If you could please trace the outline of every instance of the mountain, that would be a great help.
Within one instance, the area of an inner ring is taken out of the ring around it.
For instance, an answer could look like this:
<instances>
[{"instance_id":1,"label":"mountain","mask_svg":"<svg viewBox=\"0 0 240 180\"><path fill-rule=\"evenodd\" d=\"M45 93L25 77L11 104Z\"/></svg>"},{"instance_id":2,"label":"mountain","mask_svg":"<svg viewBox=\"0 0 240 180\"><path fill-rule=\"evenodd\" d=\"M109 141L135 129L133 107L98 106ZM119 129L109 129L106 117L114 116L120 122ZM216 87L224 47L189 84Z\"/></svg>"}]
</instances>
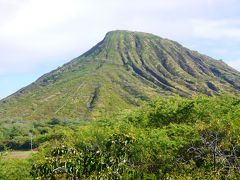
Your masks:
<instances>
[{"instance_id":1,"label":"mountain","mask_svg":"<svg viewBox=\"0 0 240 180\"><path fill-rule=\"evenodd\" d=\"M178 43L170 40L161 38L155 35L141 32L119 31L113 31L106 34L105 38L90 50L59 68L41 77L36 81L8 97L0 101L0 120L40 120L55 117L71 119L88 119L130 108L140 105L144 101L152 100L159 96L165 96L178 95L188 97L198 94L217 95L226 92L238 92L240 89L240 73L227 65L222 61L213 59L207 56L194 51L189 50Z\"/></svg>"}]
</instances>

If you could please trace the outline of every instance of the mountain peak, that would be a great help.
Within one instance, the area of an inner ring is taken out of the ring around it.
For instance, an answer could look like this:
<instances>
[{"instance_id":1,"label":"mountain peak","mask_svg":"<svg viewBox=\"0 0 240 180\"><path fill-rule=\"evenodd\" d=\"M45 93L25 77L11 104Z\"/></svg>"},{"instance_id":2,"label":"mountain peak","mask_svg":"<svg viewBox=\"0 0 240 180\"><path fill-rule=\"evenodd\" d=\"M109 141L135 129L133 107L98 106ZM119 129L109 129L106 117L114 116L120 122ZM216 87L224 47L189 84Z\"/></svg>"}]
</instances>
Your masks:
<instances>
[{"instance_id":1,"label":"mountain peak","mask_svg":"<svg viewBox=\"0 0 240 180\"><path fill-rule=\"evenodd\" d=\"M160 38L160 37L150 33L143 32L137 31L121 30L112 30L114 31L109 31L107 34L106 32L105 39L106 37L119 36L117 37L122 36L130 36L149 37L147 38L151 37Z\"/></svg>"},{"instance_id":2,"label":"mountain peak","mask_svg":"<svg viewBox=\"0 0 240 180\"><path fill-rule=\"evenodd\" d=\"M127 35L128 34L134 35L133 34L137 35L135 34L142 35L154 35L149 33L137 31L122 30L113 30L108 32L107 32L106 36L109 35L123 34Z\"/></svg>"},{"instance_id":3,"label":"mountain peak","mask_svg":"<svg viewBox=\"0 0 240 180\"><path fill-rule=\"evenodd\" d=\"M149 38L156 38L163 39L153 34L142 32L135 31L121 30L114 30L112 31L108 31L110 32L106 33L104 40L109 40L107 41L112 40L110 41L115 40L120 40L124 38L126 39L131 38L144 38L142 37Z\"/></svg>"}]
</instances>

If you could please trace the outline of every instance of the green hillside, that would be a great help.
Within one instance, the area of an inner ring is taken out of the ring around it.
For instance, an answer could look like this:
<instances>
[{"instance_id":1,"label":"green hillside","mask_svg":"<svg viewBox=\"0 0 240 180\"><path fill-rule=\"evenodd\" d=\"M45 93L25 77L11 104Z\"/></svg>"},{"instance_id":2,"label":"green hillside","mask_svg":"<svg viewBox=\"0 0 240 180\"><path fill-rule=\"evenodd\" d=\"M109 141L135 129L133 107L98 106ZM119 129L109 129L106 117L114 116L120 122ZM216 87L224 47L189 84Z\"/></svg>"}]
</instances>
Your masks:
<instances>
[{"instance_id":1,"label":"green hillside","mask_svg":"<svg viewBox=\"0 0 240 180\"><path fill-rule=\"evenodd\" d=\"M184 47L176 42L150 34L138 32L120 31L113 31L106 34L105 38L99 43L87 52L59 68L41 77L33 83L10 96L0 101L0 120L35 120L50 119L54 117L65 119L89 119L110 115L121 110L126 110L140 105L142 102L152 100L159 96L165 96L178 95L186 97L193 96L197 94L217 95L226 92L236 92L240 90L240 73L227 65L222 61L215 60L209 57L190 50Z\"/></svg>"}]
</instances>

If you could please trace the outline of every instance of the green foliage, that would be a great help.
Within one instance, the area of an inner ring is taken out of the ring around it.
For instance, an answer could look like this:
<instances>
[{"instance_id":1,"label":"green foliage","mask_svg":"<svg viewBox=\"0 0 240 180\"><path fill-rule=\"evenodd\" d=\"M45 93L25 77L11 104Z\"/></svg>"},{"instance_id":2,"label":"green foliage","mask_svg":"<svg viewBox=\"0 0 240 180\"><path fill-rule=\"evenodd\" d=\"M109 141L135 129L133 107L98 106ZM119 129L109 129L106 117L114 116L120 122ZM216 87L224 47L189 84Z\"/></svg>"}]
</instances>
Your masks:
<instances>
[{"instance_id":1,"label":"green foliage","mask_svg":"<svg viewBox=\"0 0 240 180\"><path fill-rule=\"evenodd\" d=\"M84 125L84 124L88 124L88 122L65 120L63 120L54 118L48 121L43 121L31 123L25 122L11 122L3 123L0 125L0 129L2 130L0 133L0 151L5 149L5 147L16 150L29 150L30 148L30 132L33 136L33 148L37 148L42 143L54 140L59 140L57 141L63 140L69 136L70 136L72 130L81 124Z\"/></svg>"},{"instance_id":2,"label":"green foliage","mask_svg":"<svg viewBox=\"0 0 240 180\"><path fill-rule=\"evenodd\" d=\"M34 178L40 178L44 179L49 178L55 179L77 177L84 179L198 179L224 179L225 177L231 179L239 179L240 161L239 163L240 151L240 126L239 122L240 112L240 100L238 96L228 95L213 97L199 96L189 99L178 97L161 98L153 102L140 107L130 113L109 119L103 118L91 122L79 123L62 120L58 120L35 123L32 130L36 135L34 141L39 147L39 152L35 155L31 163L32 168L31 173ZM47 133L41 133L41 128L47 128ZM17 140L17 134L12 137Z\"/></svg>"},{"instance_id":3,"label":"green foliage","mask_svg":"<svg viewBox=\"0 0 240 180\"><path fill-rule=\"evenodd\" d=\"M32 179L30 175L31 166L31 162L27 160L21 160L13 159L15 160L9 159L5 159L0 157L0 179L3 180L28 180Z\"/></svg>"},{"instance_id":4,"label":"green foliage","mask_svg":"<svg viewBox=\"0 0 240 180\"><path fill-rule=\"evenodd\" d=\"M51 151L51 155L46 157L40 160L34 165L33 165L31 173L33 177L38 178L38 177L49 178L59 178L60 176L64 176L78 178L106 178L115 179L121 177L124 171L125 165L128 162L129 150L130 145L135 141L131 137L121 134L114 134L110 139L105 142L104 141L105 145L102 149L95 145L90 147L85 148L78 151L74 148L70 148L65 146L57 147Z\"/></svg>"},{"instance_id":5,"label":"green foliage","mask_svg":"<svg viewBox=\"0 0 240 180\"><path fill-rule=\"evenodd\" d=\"M149 127L161 127L169 125L171 123L176 123L178 124L182 122L185 123L190 123L194 121L195 120L194 115L194 100L189 99L185 99L178 97L171 97L173 98L160 99L150 104L146 107L140 110L139 113L135 114L135 116L131 116L127 119L131 122L137 125L139 125Z\"/></svg>"}]
</instances>

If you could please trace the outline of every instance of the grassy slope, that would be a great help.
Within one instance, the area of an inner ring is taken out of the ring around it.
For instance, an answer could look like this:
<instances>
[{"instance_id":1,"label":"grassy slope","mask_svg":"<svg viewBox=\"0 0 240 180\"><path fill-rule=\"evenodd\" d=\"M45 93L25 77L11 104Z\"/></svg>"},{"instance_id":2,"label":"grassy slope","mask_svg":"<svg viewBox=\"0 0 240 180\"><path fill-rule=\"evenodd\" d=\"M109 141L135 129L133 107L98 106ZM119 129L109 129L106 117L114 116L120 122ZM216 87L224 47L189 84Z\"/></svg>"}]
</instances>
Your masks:
<instances>
[{"instance_id":1,"label":"grassy slope","mask_svg":"<svg viewBox=\"0 0 240 180\"><path fill-rule=\"evenodd\" d=\"M227 91L238 91L240 88L240 73L231 68L222 62L189 50L183 47L177 43L169 40L163 39L151 34L125 31L114 31L107 34L103 41L98 44L89 51L61 67L43 76L32 84L0 102L0 120L35 120L48 119L54 117L73 119L89 119L131 108L141 104L144 101L155 98L157 96L167 96L177 94L184 96L190 96L196 94L202 94L215 95Z\"/></svg>"}]
</instances>

